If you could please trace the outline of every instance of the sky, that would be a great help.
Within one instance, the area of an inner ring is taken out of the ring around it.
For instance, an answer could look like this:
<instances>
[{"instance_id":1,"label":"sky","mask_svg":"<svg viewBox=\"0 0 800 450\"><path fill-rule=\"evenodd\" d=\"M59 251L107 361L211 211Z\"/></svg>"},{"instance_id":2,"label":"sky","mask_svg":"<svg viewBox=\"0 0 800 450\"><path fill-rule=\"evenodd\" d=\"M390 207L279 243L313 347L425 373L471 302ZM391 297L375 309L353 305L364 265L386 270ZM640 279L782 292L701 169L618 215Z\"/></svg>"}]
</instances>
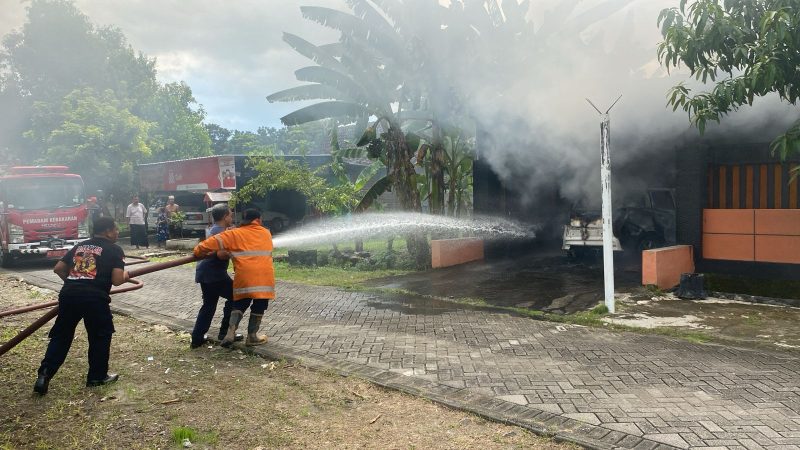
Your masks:
<instances>
[{"instance_id":1,"label":"sky","mask_svg":"<svg viewBox=\"0 0 800 450\"><path fill-rule=\"evenodd\" d=\"M134 49L156 58L159 79L164 82L185 81L192 89L196 99L207 112L207 122L217 123L227 128L255 131L260 126L280 126L280 117L300 107L301 103L269 104L264 97L274 92L297 85L293 72L309 62L281 40L282 32L287 31L319 43L335 41L336 34L315 23L302 18L299 7L302 3L341 8L344 2L337 0L229 0L76 0L75 5L97 25L112 25L121 29ZM21 27L25 21L26 2L18 0L0 0L0 36Z\"/></svg>"}]
</instances>

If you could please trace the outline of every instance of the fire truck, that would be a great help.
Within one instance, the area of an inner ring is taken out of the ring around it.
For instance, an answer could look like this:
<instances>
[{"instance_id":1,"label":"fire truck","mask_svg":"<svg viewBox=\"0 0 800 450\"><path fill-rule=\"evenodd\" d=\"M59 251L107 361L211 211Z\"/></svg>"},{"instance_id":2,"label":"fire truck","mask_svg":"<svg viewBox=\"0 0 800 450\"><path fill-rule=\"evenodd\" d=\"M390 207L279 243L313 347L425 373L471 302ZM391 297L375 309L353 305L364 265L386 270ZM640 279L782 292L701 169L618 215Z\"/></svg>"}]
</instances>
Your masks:
<instances>
[{"instance_id":1,"label":"fire truck","mask_svg":"<svg viewBox=\"0 0 800 450\"><path fill-rule=\"evenodd\" d=\"M89 237L88 213L83 180L78 174L70 174L67 166L24 166L10 168L9 172L0 176L0 265L8 267L21 258L59 259L78 242Z\"/></svg>"}]
</instances>

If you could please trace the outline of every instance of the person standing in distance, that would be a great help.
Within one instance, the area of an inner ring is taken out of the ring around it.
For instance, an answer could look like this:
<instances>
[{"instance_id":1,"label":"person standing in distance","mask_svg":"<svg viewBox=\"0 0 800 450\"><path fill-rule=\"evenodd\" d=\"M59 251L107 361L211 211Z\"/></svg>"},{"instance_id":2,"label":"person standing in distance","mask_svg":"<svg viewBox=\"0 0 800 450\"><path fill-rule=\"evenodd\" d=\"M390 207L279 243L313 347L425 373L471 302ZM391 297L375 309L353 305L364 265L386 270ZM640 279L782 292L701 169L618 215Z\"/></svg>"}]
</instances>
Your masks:
<instances>
[{"instance_id":1,"label":"person standing in distance","mask_svg":"<svg viewBox=\"0 0 800 450\"><path fill-rule=\"evenodd\" d=\"M206 341L205 334L209 330L220 296L226 299L223 309L222 321L218 337L219 341L223 340L229 326L233 301L233 282L228 273L229 259L225 253L223 260L215 254L200 261L196 266L195 282L200 284L203 302L198 314L191 336L190 348L194 349L202 346ZM209 237L219 234L233 225L233 215L227 204L217 204L210 210L214 224L209 231ZM235 340L243 340L243 335L236 335Z\"/></svg>"},{"instance_id":2,"label":"person standing in distance","mask_svg":"<svg viewBox=\"0 0 800 450\"><path fill-rule=\"evenodd\" d=\"M130 233L130 244L140 250L140 246L149 247L147 236L146 224L145 219L147 211L144 205L140 203L138 195L134 195L131 204L128 205L126 212L126 217L128 221Z\"/></svg>"},{"instance_id":3,"label":"person standing in distance","mask_svg":"<svg viewBox=\"0 0 800 450\"><path fill-rule=\"evenodd\" d=\"M203 241L194 248L194 256L205 257L216 253L221 256L229 255L233 260L235 273L233 283L233 308L227 333L221 343L224 348L233 344L238 326L246 310L250 307L250 316L247 332L246 345L251 346L267 343L267 337L258 334L264 314L268 306L268 301L275 298L275 282L272 255L273 247L271 233L261 224L261 212L256 209L245 209L241 226L215 235Z\"/></svg>"},{"instance_id":4,"label":"person standing in distance","mask_svg":"<svg viewBox=\"0 0 800 450\"><path fill-rule=\"evenodd\" d=\"M129 280L129 274L124 269L124 252L116 243L120 231L111 217L100 217L93 224L93 237L74 246L54 267L54 272L65 282L59 294L59 313L53 326L49 333L50 341L38 372L38 376L33 388L36 393L43 395L47 393L50 380L62 365L71 346L78 323L83 320L87 332L89 345L88 354L89 367L86 386L91 387L112 383L118 379L118 375L108 372L110 347L114 326L109 304L111 299L109 293L112 285L118 286Z\"/></svg>"}]
</instances>

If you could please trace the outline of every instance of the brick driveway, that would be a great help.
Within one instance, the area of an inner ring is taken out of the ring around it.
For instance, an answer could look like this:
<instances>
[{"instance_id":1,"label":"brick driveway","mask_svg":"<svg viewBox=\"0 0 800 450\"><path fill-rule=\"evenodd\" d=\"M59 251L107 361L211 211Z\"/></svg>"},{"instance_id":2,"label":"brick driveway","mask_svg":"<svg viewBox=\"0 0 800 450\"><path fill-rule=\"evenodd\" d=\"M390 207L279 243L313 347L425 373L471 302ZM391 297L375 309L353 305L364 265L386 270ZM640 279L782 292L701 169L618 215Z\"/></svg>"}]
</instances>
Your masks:
<instances>
[{"instance_id":1,"label":"brick driveway","mask_svg":"<svg viewBox=\"0 0 800 450\"><path fill-rule=\"evenodd\" d=\"M800 366L797 353L772 353L698 344L657 336L614 332L546 322L442 302L279 282L279 300L270 305L266 318L270 342L260 350L267 356L297 358L312 366L328 367L427 398L587 446L602 448L800 448ZM143 276L145 289L115 296L112 305L116 310L142 319L184 328L190 327L200 303L200 292L190 268L182 267ZM61 284L48 269L19 273L31 283L57 289Z\"/></svg>"}]
</instances>

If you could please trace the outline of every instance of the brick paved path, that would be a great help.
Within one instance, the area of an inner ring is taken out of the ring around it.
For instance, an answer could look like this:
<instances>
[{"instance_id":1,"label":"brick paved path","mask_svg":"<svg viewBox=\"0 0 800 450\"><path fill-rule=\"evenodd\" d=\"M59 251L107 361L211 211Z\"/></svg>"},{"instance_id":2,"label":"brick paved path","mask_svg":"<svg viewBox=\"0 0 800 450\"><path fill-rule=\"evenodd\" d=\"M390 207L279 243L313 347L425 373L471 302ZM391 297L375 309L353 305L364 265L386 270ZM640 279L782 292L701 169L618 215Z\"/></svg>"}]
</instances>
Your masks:
<instances>
[{"instance_id":1,"label":"brick paved path","mask_svg":"<svg viewBox=\"0 0 800 450\"><path fill-rule=\"evenodd\" d=\"M297 358L311 365L328 367L451 405L578 443L599 448L800 448L800 366L797 353L769 353L690 343L665 337L612 332L546 322L437 302L426 304L396 297L279 282L279 299L270 306L266 318L270 342L261 349L267 355ZM190 327L199 306L200 293L189 268L183 267L144 276L145 289L115 296L112 306L135 317L181 327ZM31 282L52 288L61 286L47 270L20 274Z\"/></svg>"}]
</instances>

